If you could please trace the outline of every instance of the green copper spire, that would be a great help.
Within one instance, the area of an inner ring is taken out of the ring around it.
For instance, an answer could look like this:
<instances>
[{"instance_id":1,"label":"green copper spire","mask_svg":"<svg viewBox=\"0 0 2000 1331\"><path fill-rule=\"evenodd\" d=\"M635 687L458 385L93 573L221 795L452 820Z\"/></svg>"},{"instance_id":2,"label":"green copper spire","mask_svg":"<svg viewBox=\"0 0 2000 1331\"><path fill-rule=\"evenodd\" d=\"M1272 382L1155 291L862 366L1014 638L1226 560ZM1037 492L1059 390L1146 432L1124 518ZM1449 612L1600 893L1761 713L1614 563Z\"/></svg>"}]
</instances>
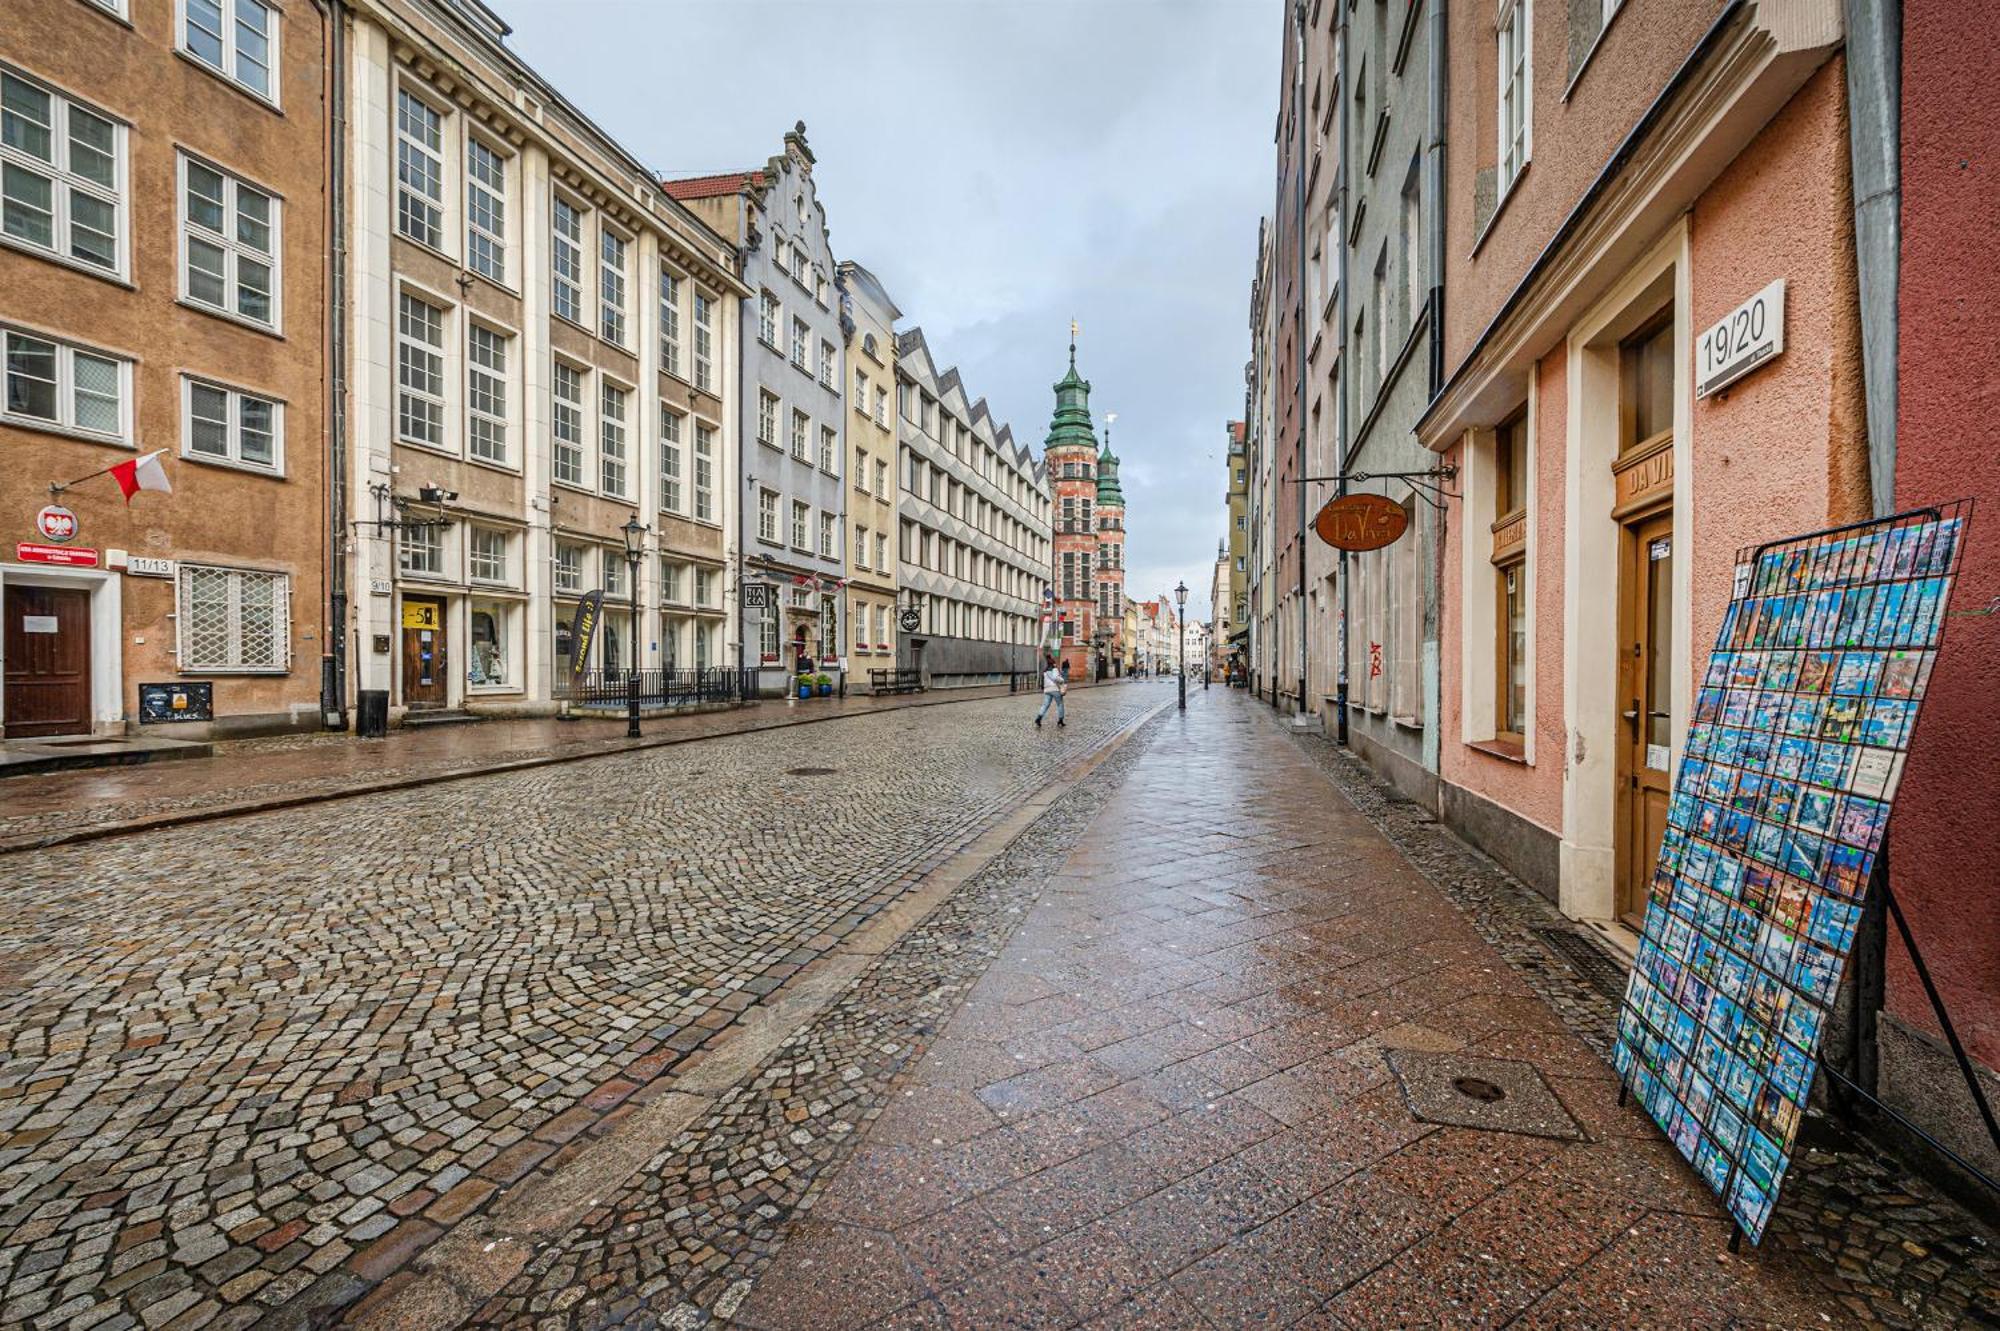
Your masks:
<instances>
[{"instance_id":1,"label":"green copper spire","mask_svg":"<svg viewBox=\"0 0 2000 1331\"><path fill-rule=\"evenodd\" d=\"M1045 441L1045 452L1054 448L1084 446L1096 452L1097 442L1092 426L1088 399L1090 384L1079 376L1076 365L1075 328L1073 323L1068 370L1064 378L1055 385L1056 407L1050 431Z\"/></svg>"},{"instance_id":2,"label":"green copper spire","mask_svg":"<svg viewBox=\"0 0 2000 1331\"><path fill-rule=\"evenodd\" d=\"M1116 505L1122 508L1125 502L1118 476L1118 459L1110 450L1110 429L1108 424L1103 447L1098 459L1097 484L1097 502L1099 506Z\"/></svg>"}]
</instances>

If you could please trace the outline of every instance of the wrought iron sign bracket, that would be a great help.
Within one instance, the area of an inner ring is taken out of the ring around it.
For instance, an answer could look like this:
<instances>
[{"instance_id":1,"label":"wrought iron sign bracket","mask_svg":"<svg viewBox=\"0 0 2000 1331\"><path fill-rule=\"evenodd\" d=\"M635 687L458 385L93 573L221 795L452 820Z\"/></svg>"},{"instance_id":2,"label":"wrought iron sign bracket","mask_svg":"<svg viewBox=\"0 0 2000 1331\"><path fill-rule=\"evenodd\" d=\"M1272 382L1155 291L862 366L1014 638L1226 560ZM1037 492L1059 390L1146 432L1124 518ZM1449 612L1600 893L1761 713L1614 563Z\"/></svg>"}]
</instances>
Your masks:
<instances>
[{"instance_id":1,"label":"wrought iron sign bracket","mask_svg":"<svg viewBox=\"0 0 2000 1331\"><path fill-rule=\"evenodd\" d=\"M457 492L429 485L420 488L417 502L435 506L435 516L390 518L383 515L392 504L403 513L411 510L411 501L393 496L391 485L381 482L368 485L369 493L374 497L378 516L374 519L355 519L351 524L354 528L373 527L378 536L387 531L414 531L449 526L450 519L445 510L445 505L458 499Z\"/></svg>"},{"instance_id":2,"label":"wrought iron sign bracket","mask_svg":"<svg viewBox=\"0 0 2000 1331\"><path fill-rule=\"evenodd\" d=\"M1397 471L1385 472L1351 471L1328 476L1311 476L1300 478L1294 483L1364 483L1377 480L1404 480L1433 508L1443 511L1442 498L1461 498L1458 492L1446 489L1456 478L1459 469L1455 463L1441 463L1432 468L1420 471Z\"/></svg>"}]
</instances>

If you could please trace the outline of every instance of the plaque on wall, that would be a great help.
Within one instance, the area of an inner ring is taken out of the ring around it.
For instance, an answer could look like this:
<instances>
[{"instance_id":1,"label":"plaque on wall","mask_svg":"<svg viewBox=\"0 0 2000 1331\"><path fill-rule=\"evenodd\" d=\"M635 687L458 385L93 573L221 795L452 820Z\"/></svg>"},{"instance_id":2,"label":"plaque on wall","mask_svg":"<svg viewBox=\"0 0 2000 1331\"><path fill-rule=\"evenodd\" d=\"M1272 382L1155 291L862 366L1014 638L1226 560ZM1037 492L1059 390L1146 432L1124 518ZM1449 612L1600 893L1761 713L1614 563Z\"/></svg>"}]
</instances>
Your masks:
<instances>
[{"instance_id":1,"label":"plaque on wall","mask_svg":"<svg viewBox=\"0 0 2000 1331\"><path fill-rule=\"evenodd\" d=\"M139 685L139 719L142 724L213 721L212 682L143 683Z\"/></svg>"}]
</instances>

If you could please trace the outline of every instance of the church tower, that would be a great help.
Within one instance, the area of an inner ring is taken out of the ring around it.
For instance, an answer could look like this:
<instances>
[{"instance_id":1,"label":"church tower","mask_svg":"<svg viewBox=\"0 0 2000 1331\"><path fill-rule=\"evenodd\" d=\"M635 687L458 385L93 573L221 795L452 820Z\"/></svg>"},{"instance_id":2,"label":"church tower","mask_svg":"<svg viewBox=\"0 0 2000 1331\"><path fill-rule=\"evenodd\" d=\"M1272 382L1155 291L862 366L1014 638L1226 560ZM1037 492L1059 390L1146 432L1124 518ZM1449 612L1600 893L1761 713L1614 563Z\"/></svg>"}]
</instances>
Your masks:
<instances>
[{"instance_id":1,"label":"church tower","mask_svg":"<svg viewBox=\"0 0 2000 1331\"><path fill-rule=\"evenodd\" d=\"M1097 554L1094 614L1096 625L1092 640L1097 653L1097 673L1107 678L1121 674L1125 657L1124 626L1125 566L1125 502L1118 476L1118 460L1111 450L1109 415L1102 453L1098 456L1095 492Z\"/></svg>"},{"instance_id":2,"label":"church tower","mask_svg":"<svg viewBox=\"0 0 2000 1331\"><path fill-rule=\"evenodd\" d=\"M1051 579L1057 620L1044 628L1043 653L1069 662L1071 678L1082 682L1093 677L1092 637L1097 624L1096 605L1097 538L1096 521L1098 444L1091 423L1088 382L1079 376L1076 364L1075 328L1073 324L1067 374L1054 387L1056 407L1043 452L1054 505Z\"/></svg>"}]
</instances>

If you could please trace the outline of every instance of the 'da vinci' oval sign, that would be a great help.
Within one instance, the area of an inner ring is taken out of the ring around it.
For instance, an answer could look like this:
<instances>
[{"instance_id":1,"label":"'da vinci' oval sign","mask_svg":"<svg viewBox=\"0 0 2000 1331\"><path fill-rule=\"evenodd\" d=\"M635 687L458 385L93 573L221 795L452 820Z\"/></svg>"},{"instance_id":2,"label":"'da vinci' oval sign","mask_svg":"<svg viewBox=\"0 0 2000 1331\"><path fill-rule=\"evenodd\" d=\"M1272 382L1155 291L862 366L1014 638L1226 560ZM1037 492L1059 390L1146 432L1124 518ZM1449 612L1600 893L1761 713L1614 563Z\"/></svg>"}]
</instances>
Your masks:
<instances>
[{"instance_id":1,"label":"'da vinci' oval sign","mask_svg":"<svg viewBox=\"0 0 2000 1331\"><path fill-rule=\"evenodd\" d=\"M1379 549L1396 541L1406 530L1408 517L1403 507L1384 496L1376 494L1354 494L1329 501L1314 518L1314 529L1322 539L1335 548L1355 552Z\"/></svg>"}]
</instances>

